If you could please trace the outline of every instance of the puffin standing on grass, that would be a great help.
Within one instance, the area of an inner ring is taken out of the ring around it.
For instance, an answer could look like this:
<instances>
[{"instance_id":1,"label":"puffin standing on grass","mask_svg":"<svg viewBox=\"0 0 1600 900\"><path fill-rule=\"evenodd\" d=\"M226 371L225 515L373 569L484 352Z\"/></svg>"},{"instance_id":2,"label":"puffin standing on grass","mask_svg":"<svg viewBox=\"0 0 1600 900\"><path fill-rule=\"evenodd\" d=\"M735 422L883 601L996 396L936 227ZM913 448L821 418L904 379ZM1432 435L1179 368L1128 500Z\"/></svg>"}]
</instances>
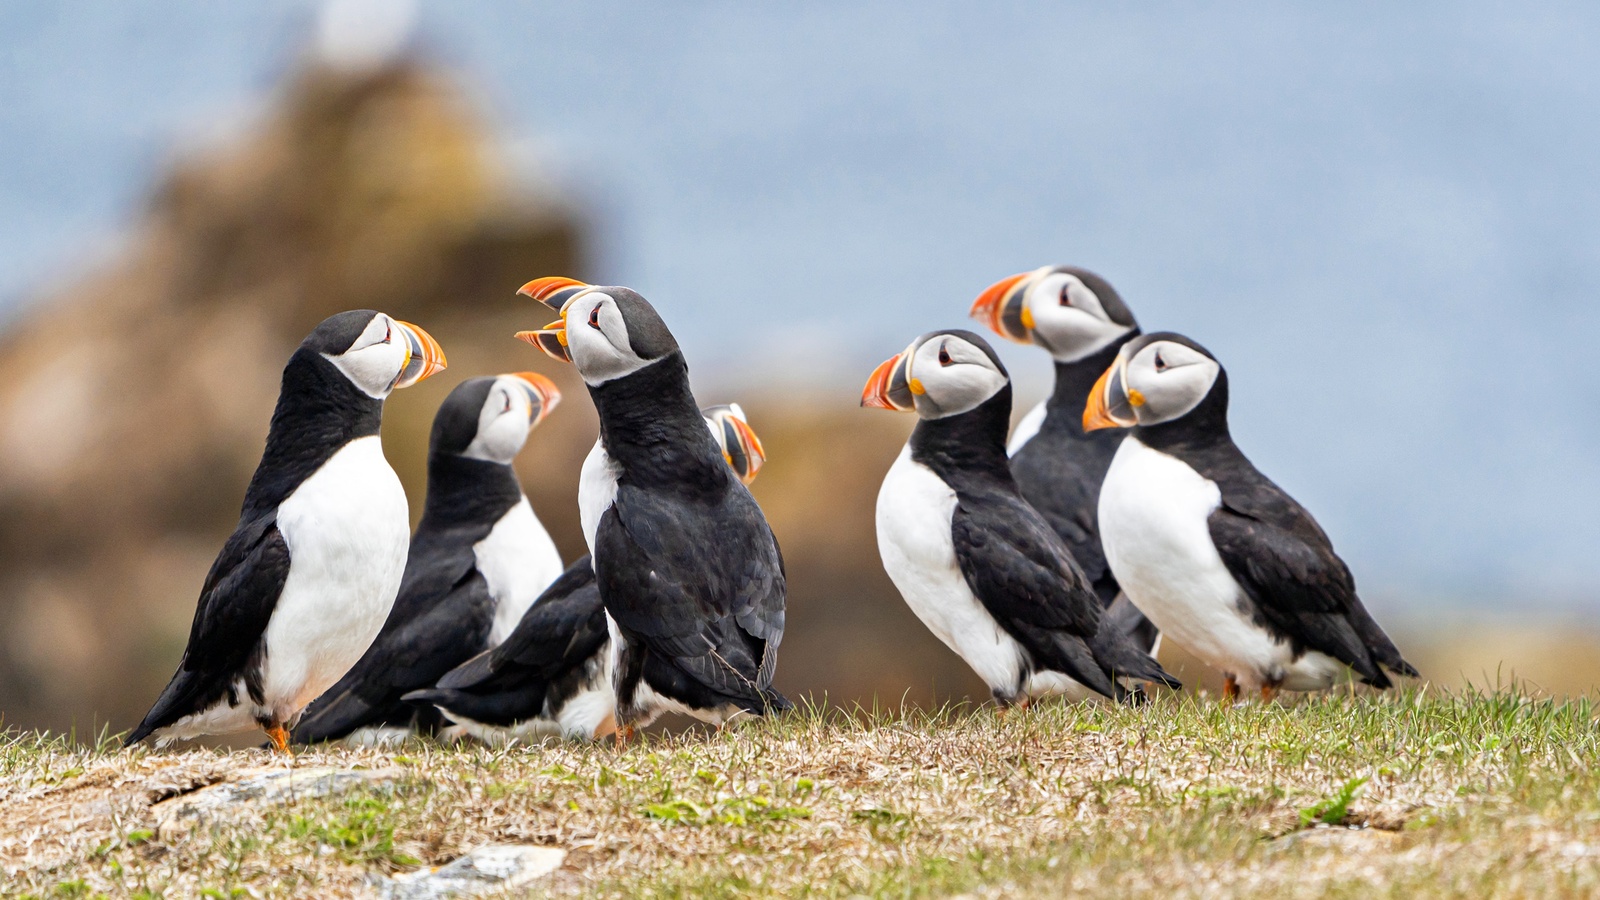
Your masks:
<instances>
[{"instance_id":1,"label":"puffin standing on grass","mask_svg":"<svg viewBox=\"0 0 1600 900\"><path fill-rule=\"evenodd\" d=\"M559 552L522 491L512 464L531 432L558 404L561 393L546 376L527 372L471 379L455 387L434 418L428 461L428 491L423 515L412 539L405 572L395 604L375 641L348 674L309 707L290 737L298 744L345 738L360 743L382 743L438 727L437 714L401 701L405 693L432 685L449 670L507 638L533 602L563 572Z\"/></svg>"},{"instance_id":2,"label":"puffin standing on grass","mask_svg":"<svg viewBox=\"0 0 1600 900\"><path fill-rule=\"evenodd\" d=\"M1418 675L1359 601L1352 576L1311 514L1255 468L1234 443L1228 427L1228 378L1213 354L1182 335L1156 332L1128 343L1095 385L1083 415L1084 429L1128 428L1103 484L1098 505L1101 535L1109 564L1128 597L1167 635L1226 676L1225 694L1231 699L1244 689L1270 700L1278 690L1310 691L1328 688L1351 673L1374 688L1391 687L1389 674Z\"/></svg>"},{"instance_id":3,"label":"puffin standing on grass","mask_svg":"<svg viewBox=\"0 0 1600 900\"><path fill-rule=\"evenodd\" d=\"M436 687L406 694L405 701L435 708L474 737L487 743L504 744L513 740L554 736L578 740L596 739L615 731L615 695L611 684L609 632L590 557L586 554L572 565L534 604L504 643L481 654L442 677ZM701 410L733 473L748 486L765 460L763 447L737 404ZM598 442L593 453L602 453Z\"/></svg>"},{"instance_id":4,"label":"puffin standing on grass","mask_svg":"<svg viewBox=\"0 0 1600 900\"><path fill-rule=\"evenodd\" d=\"M1095 693L1122 700L1130 695L1118 679L1139 679L1181 686L1121 631L1103 627L1102 607L1085 575L1045 519L1022 498L1004 451L1013 395L1008 374L987 341L970 331L954 330L927 333L874 371L862 394L862 406L917 413L920 421L885 479L877 503L877 534L884 567L916 615L984 680L1001 706L1025 706L1035 698L1061 694L1078 700Z\"/></svg>"},{"instance_id":5,"label":"puffin standing on grass","mask_svg":"<svg viewBox=\"0 0 1600 900\"><path fill-rule=\"evenodd\" d=\"M564 278L543 278L527 284L519 291L561 311L561 319L546 328L517 335L555 358L574 362L588 387L600 419L600 453L591 455L580 477L580 513L610 631L619 734L625 736L665 712L681 712L720 727L735 716L787 709L791 705L771 685L783 630L786 583L780 551L759 506L727 464L707 429L690 389L685 358L659 314L643 297L626 287L595 287Z\"/></svg>"},{"instance_id":6,"label":"puffin standing on grass","mask_svg":"<svg viewBox=\"0 0 1600 900\"><path fill-rule=\"evenodd\" d=\"M1119 585L1106 562L1098 534L1097 511L1100 487L1121 439L1117 434L1084 432L1081 416L1093 384L1127 342L1139 336L1140 329L1132 313L1113 286L1099 275L1076 266L1047 266L1001 280L984 291L973 304L969 313L1001 336L1021 344L1036 344L1051 354L1055 369L1053 393L1027 413L1015 428L1007 445L1012 471L1022 495L1047 521L1066 544L1115 621L1143 648L1154 654L1160 633L1125 597L1119 600Z\"/></svg>"},{"instance_id":7,"label":"puffin standing on grass","mask_svg":"<svg viewBox=\"0 0 1600 900\"><path fill-rule=\"evenodd\" d=\"M440 346L422 329L368 309L328 317L304 340L286 365L263 456L247 489L240 520L205 579L185 653L171 681L124 746L153 736L163 745L172 740L263 729L279 752L287 750L288 730L304 707L346 673L377 635L395 599L407 558L408 508L401 484L383 455L379 434L384 399L394 390L414 384L446 367Z\"/></svg>"}]
</instances>

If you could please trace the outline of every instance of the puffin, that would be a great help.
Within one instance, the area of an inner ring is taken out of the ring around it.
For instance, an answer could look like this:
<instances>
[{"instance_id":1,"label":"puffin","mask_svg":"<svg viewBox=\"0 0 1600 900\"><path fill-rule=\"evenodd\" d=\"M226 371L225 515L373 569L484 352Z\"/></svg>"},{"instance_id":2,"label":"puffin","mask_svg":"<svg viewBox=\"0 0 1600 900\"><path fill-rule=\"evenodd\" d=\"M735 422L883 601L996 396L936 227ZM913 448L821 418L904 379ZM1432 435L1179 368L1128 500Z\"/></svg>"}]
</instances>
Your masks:
<instances>
[{"instance_id":1,"label":"puffin","mask_svg":"<svg viewBox=\"0 0 1600 900\"><path fill-rule=\"evenodd\" d=\"M1002 708L1025 707L1035 699L1059 694L1079 700L1097 694L1121 700L1132 697L1121 678L1181 686L1104 615L1094 587L1045 518L1023 498L1004 451L1012 406L1011 378L991 346L980 335L960 329L924 334L874 370L862 393L861 406L916 413L920 421L882 483L876 506L876 532L883 565L914 614L983 679Z\"/></svg>"},{"instance_id":2,"label":"puffin","mask_svg":"<svg viewBox=\"0 0 1600 900\"><path fill-rule=\"evenodd\" d=\"M1007 447L1013 474L1025 500L1041 513L1070 550L1112 617L1153 655L1160 644L1158 631L1121 593L1100 546L1097 521L1098 497L1101 483L1120 442L1119 434L1084 432L1081 418L1091 387L1125 344L1142 333L1135 317L1114 287L1099 274L1075 266L1046 266L1003 279L984 290L970 308L970 315L1004 338L1023 344L1036 344L1051 355L1055 367L1053 392L1025 415L1013 431Z\"/></svg>"},{"instance_id":3,"label":"puffin","mask_svg":"<svg viewBox=\"0 0 1600 900\"><path fill-rule=\"evenodd\" d=\"M373 310L353 310L328 317L305 338L286 363L262 458L246 489L239 521L204 580L184 655L173 678L125 742L127 747L153 736L161 746L174 740L263 729L278 752L288 752L289 729L306 705L340 679L376 637L395 600L407 558L409 515L403 487L384 456L379 435L384 402L391 392L414 384L444 369L447 360L437 342L421 328Z\"/></svg>"},{"instance_id":4,"label":"puffin","mask_svg":"<svg viewBox=\"0 0 1600 900\"><path fill-rule=\"evenodd\" d=\"M429 686L459 664L506 639L535 600L563 571L560 553L524 495L512 464L531 432L559 404L560 390L546 377L531 371L465 380L447 396L434 418L428 458L428 490L423 514L414 534L398 596L377 638L343 678L308 708L290 736L296 744L344 739L355 744L388 744L415 732L432 733L440 723L431 709L402 702L405 693Z\"/></svg>"},{"instance_id":5,"label":"puffin","mask_svg":"<svg viewBox=\"0 0 1600 900\"><path fill-rule=\"evenodd\" d=\"M1141 336L1125 345L1094 386L1082 417L1085 430L1127 429L1101 487L1098 509L1102 543L1112 571L1126 594L1167 636L1225 675L1225 696L1232 701L1246 690L1270 701L1278 691L1323 690L1352 675L1377 689L1392 686L1391 674L1414 677L1418 674L1363 606L1350 571L1312 515L1251 463L1231 438L1228 422L1229 383L1226 371L1211 352L1183 335L1163 332Z\"/></svg>"},{"instance_id":6,"label":"puffin","mask_svg":"<svg viewBox=\"0 0 1600 900\"><path fill-rule=\"evenodd\" d=\"M584 554L539 597L504 643L475 657L440 678L436 686L406 694L406 702L433 708L474 738L493 745L549 737L583 740L598 739L615 731L615 703L610 670L610 636L590 557ZM707 425L722 450L725 462L747 486L765 461L765 451L737 403L702 409Z\"/></svg>"},{"instance_id":7,"label":"puffin","mask_svg":"<svg viewBox=\"0 0 1600 900\"><path fill-rule=\"evenodd\" d=\"M623 286L603 287L557 277L536 279L518 291L560 311L561 319L542 329L516 334L554 358L574 363L587 386L600 420L599 449L582 468L579 491L580 518L608 620L619 740L666 712L678 712L721 728L736 717L782 711L791 704L771 686L784 627L786 580L778 544L758 504L728 465L708 430L690 389L686 359L661 316L641 295Z\"/></svg>"}]
</instances>

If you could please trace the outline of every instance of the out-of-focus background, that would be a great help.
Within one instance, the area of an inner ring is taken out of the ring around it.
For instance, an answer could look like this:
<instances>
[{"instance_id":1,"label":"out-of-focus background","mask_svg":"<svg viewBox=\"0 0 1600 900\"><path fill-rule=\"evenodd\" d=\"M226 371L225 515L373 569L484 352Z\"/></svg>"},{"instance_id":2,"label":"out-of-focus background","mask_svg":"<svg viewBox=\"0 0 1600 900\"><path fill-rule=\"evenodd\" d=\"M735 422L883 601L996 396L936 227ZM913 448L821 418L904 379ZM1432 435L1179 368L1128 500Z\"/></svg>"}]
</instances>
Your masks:
<instances>
[{"instance_id":1,"label":"out-of-focus background","mask_svg":"<svg viewBox=\"0 0 1600 900\"><path fill-rule=\"evenodd\" d=\"M1234 434L1257 463L1316 513L1355 572L1369 604L1427 675L1443 685L1521 676L1552 692L1586 691L1600 679L1600 451L1600 375L1591 364L1600 312L1600 11L1586 4L1236 4L1218 11L1177 4L614 4L302 0L256 3L0 5L0 713L8 726L129 728L177 664L199 586L258 459L283 360L314 323L343 308L376 307L425 325L448 350L450 371L389 401L384 444L419 509L427 431L435 405L460 378L533 367L558 379L569 399L533 436L518 471L568 558L578 553L576 469L594 434L594 415L574 374L509 338L546 315L512 292L528 278L555 273L636 287L660 308L687 351L701 402L742 401L772 456L755 490L786 549L793 591L778 683L791 694L892 704L987 696L979 683L909 615L878 565L871 517L878 483L913 422L855 406L869 368L923 331L963 324L968 303L992 280L1047 263L1081 263L1109 277L1148 328L1182 329L1215 350L1232 374ZM1048 389L1049 363L1035 347L1001 347L1027 405ZM1167 664L1196 684L1207 675L1169 648Z\"/></svg>"}]
</instances>

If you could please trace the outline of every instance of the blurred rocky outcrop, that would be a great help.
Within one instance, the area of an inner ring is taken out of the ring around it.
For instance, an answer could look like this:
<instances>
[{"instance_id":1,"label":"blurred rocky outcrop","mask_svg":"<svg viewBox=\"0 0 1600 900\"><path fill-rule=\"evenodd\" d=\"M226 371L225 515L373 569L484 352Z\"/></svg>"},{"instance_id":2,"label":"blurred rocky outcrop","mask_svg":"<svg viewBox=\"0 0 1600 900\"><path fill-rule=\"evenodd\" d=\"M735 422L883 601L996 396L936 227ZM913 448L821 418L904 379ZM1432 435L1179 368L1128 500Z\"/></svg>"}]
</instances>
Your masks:
<instances>
[{"instance_id":1,"label":"blurred rocky outcrop","mask_svg":"<svg viewBox=\"0 0 1600 900\"><path fill-rule=\"evenodd\" d=\"M161 181L117 260L88 260L0 338L0 710L7 725L53 728L132 725L164 684L181 654L199 586L218 547L234 526L242 493L261 451L283 361L318 321L344 308L375 307L423 325L442 342L450 370L389 399L383 428L386 451L420 511L428 430L436 405L456 382L475 375L535 368L555 377L569 399L533 436L518 465L529 496L568 559L584 551L576 513L576 475L597 429L592 408L572 368L548 361L510 336L549 315L513 292L524 281L546 273L585 276L582 221L569 202L505 170L471 102L446 75L419 62L402 60L363 69L311 63L281 90L264 118L225 145L177 163ZM840 700L928 700L985 690L911 617L878 565L872 512L879 481L912 423L855 409L855 397L780 397L753 383L704 402L744 401L773 456L755 490L783 543L791 580L790 617L778 682L785 691Z\"/></svg>"},{"instance_id":2,"label":"blurred rocky outcrop","mask_svg":"<svg viewBox=\"0 0 1600 900\"><path fill-rule=\"evenodd\" d=\"M510 336L546 317L513 291L530 276L582 272L582 224L566 202L506 172L469 99L446 76L418 62L401 60L362 70L310 65L282 89L263 119L222 147L177 163L155 191L118 260L89 260L0 338L0 707L8 724L87 728L96 714L122 728L149 702L177 662L203 574L237 516L244 485L258 460L282 365L294 346L321 318L346 308L375 307L423 325L441 341L451 362L449 372L391 399L385 424L385 446L419 510L428 427L437 402L461 378L540 366L539 357ZM541 473L528 484L537 506L568 511L575 502L577 466L593 435L593 420L575 377L546 365L576 399L546 423L530 442ZM582 545L570 516L551 522L566 550Z\"/></svg>"}]
</instances>

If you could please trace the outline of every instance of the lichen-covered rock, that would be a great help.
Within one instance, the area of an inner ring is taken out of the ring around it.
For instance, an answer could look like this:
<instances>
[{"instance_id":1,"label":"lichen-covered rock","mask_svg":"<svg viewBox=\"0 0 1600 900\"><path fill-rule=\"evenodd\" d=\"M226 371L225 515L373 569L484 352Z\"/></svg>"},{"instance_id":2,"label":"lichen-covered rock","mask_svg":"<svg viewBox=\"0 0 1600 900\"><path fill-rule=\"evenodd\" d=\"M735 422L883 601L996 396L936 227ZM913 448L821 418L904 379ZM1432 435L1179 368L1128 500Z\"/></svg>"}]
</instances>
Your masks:
<instances>
[{"instance_id":1,"label":"lichen-covered rock","mask_svg":"<svg viewBox=\"0 0 1600 900\"><path fill-rule=\"evenodd\" d=\"M341 794L357 788L391 786L403 773L391 769L363 770L279 766L243 773L241 777L208 786L161 801L151 808L157 836L164 840L171 840L198 827L247 815L258 816L264 808L308 798Z\"/></svg>"}]
</instances>

